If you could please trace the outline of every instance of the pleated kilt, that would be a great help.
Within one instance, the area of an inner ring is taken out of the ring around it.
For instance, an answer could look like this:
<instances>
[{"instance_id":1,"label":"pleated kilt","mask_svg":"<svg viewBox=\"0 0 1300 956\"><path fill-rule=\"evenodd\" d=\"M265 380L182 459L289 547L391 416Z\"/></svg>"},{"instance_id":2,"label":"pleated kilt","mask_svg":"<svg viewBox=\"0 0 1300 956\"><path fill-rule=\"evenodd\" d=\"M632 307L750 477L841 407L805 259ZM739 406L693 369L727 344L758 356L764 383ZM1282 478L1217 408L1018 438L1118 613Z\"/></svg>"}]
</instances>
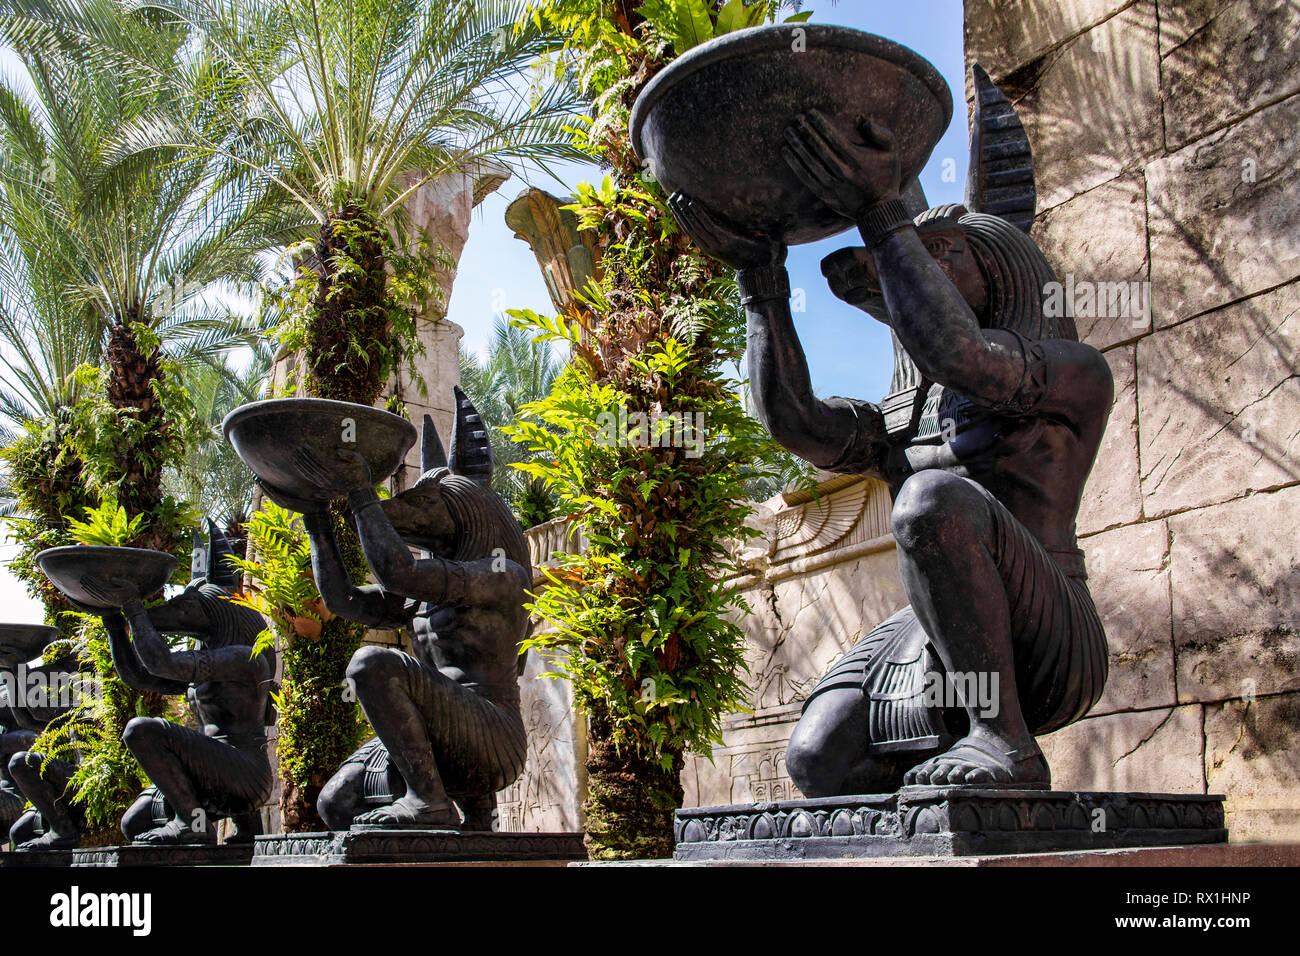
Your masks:
<instances>
[{"instance_id":1,"label":"pleated kilt","mask_svg":"<svg viewBox=\"0 0 1300 956\"><path fill-rule=\"evenodd\" d=\"M391 651L401 662L402 687L416 705L424 719L439 775L445 788L453 796L488 796L511 784L525 767L527 739L519 704L517 684L486 688L492 696L457 682L403 652ZM364 795L368 805L385 805L405 793L405 785L395 767L390 766L387 750L377 738L372 738L344 763L361 763L365 769Z\"/></svg>"},{"instance_id":2,"label":"pleated kilt","mask_svg":"<svg viewBox=\"0 0 1300 956\"><path fill-rule=\"evenodd\" d=\"M1101 696L1108 670L1107 644L1103 626L1086 583L1081 552L1063 553L1059 562L986 488L971 482L986 497L992 519L992 534L986 544L1003 581L1009 605L1017 688L1027 725L1034 735L1049 733L1082 718ZM910 605L877 626L836 662L811 693L805 705L831 689L857 687L870 699L870 739L875 750L915 749L908 744L933 745L961 716L924 703L927 674L943 675L943 666Z\"/></svg>"},{"instance_id":3,"label":"pleated kilt","mask_svg":"<svg viewBox=\"0 0 1300 956\"><path fill-rule=\"evenodd\" d=\"M270 799L274 782L263 739L260 749L248 740L242 748L220 738L208 736L161 718L150 718L169 750L186 768L196 795L206 810L218 817L241 815L257 810Z\"/></svg>"}]
</instances>

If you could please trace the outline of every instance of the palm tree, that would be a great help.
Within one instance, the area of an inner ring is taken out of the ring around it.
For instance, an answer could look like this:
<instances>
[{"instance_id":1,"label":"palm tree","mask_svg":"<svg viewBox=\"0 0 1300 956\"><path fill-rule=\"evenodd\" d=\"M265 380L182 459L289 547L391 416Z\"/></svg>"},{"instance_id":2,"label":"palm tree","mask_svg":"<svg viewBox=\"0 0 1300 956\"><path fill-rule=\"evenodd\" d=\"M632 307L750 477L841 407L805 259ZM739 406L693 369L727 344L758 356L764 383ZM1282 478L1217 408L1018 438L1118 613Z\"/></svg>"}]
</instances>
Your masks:
<instances>
[{"instance_id":1,"label":"palm tree","mask_svg":"<svg viewBox=\"0 0 1300 956\"><path fill-rule=\"evenodd\" d=\"M219 93L238 88L242 98L226 100L196 86L191 93L226 110L226 126L240 130L231 141L215 139L194 122L138 122L124 138L138 151L183 146L237 163L297 205L318 228L312 243L297 251L299 310L287 341L305 350L308 393L373 405L389 375L414 345L413 315L430 295L429 256L411 255L416 244L406 227L403 204L431 181L476 170L488 159L545 162L548 157L575 155L564 129L572 120L573 94L567 86L532 84L527 71L554 43L534 26L515 27L524 4L508 0L160 0L156 8L201 34L219 67L208 79Z\"/></svg>"},{"instance_id":2,"label":"palm tree","mask_svg":"<svg viewBox=\"0 0 1300 956\"><path fill-rule=\"evenodd\" d=\"M495 322L486 360L482 360L462 347L460 351L461 386L491 429L489 433L495 465L492 482L494 490L506 500L525 528L547 521L558 513L556 497L541 479L530 476L508 465L525 461L531 456L523 444L514 442L502 429L514 423L524 405L541 399L548 394L564 363L548 344L537 340L528 331L512 326L499 316Z\"/></svg>"},{"instance_id":3,"label":"palm tree","mask_svg":"<svg viewBox=\"0 0 1300 956\"><path fill-rule=\"evenodd\" d=\"M175 498L196 503L200 511L222 524L226 534L238 550L237 540L244 538L244 526L250 514L256 486L255 478L220 432L224 416L238 406L262 398L273 361L274 348L263 338L249 352L236 354L234 362L229 354L186 368L182 376L194 410L198 434L186 447L184 457L165 475L165 487Z\"/></svg>"},{"instance_id":4,"label":"palm tree","mask_svg":"<svg viewBox=\"0 0 1300 956\"><path fill-rule=\"evenodd\" d=\"M18 52L26 71L0 84L0 347L10 360L0 412L24 433L6 435L5 459L22 551L10 568L40 589L50 615L68 606L31 564L30 556L44 546L70 543L66 521L110 493L129 514L148 517L132 544L175 551L190 518L165 497L164 466L177 454L186 411L179 369L248 339L254 331L211 293L248 287L262 275L261 250L302 236L301 225L264 185L220 156L197 157L179 148L140 152L122 144L122 130L167 120L197 102L186 90L210 90L210 104L187 118L217 140L226 117L219 90L213 91L214 66L185 24L160 20L110 0L87 0L45 20L10 3L0 8L0 39ZM162 698L130 691L114 678L100 632L88 623L77 628L78 647L107 680L106 706L77 748L84 752L78 783L101 823L113 823L125 808L114 802L137 791L140 769L118 743L123 725L138 713L161 714ZM84 42L87 24L114 38L120 51Z\"/></svg>"},{"instance_id":5,"label":"palm tree","mask_svg":"<svg viewBox=\"0 0 1300 956\"><path fill-rule=\"evenodd\" d=\"M425 185L444 177L476 173L486 160L535 161L574 154L565 127L572 122L573 91L567 86L534 86L527 71L554 43L534 25L516 28L525 4L508 0L162 0L151 7L160 21L199 36L212 68L202 75L192 69L180 85L133 41L82 13L71 0L10 0L27 8L33 34L63 21L81 45L98 45L186 106L133 117L119 137L123 154L136 157L188 156L241 169L270 195L285 199L314 225L311 240L292 249L297 274L288 299L292 317L282 330L282 344L303 352L308 394L372 405L390 376L415 347L415 318L436 285L429 261L407 229L402 205ZM310 646L285 647L279 754L283 781L281 807L286 829L320 829L314 797L351 748L359 726L354 702L318 689L341 686L346 664L363 636L362 628L335 617ZM340 517L335 527L355 581L366 575L354 534Z\"/></svg>"}]
</instances>

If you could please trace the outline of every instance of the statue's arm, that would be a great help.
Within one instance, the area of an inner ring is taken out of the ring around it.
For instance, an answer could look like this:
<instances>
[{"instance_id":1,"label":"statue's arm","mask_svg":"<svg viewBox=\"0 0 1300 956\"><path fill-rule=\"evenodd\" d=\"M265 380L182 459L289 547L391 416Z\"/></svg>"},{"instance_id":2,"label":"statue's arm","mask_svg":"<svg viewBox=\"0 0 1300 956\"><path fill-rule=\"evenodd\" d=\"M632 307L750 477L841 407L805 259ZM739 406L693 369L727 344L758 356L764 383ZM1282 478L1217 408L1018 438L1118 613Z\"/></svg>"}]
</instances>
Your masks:
<instances>
[{"instance_id":1,"label":"statue's arm","mask_svg":"<svg viewBox=\"0 0 1300 956\"><path fill-rule=\"evenodd\" d=\"M142 601L138 597L130 599L123 607L122 614L130 628L131 640L120 655L114 649L114 662L129 660L131 651L144 671L132 675L155 685L146 687L134 683L123 673L123 679L137 689L154 690L166 694L184 694L195 679L194 652L174 652L154 625Z\"/></svg>"},{"instance_id":2,"label":"statue's arm","mask_svg":"<svg viewBox=\"0 0 1300 956\"><path fill-rule=\"evenodd\" d=\"M9 756L21 752L30 750L39 735L35 731L28 729L8 731L0 736L0 755Z\"/></svg>"},{"instance_id":3,"label":"statue's arm","mask_svg":"<svg viewBox=\"0 0 1300 956\"><path fill-rule=\"evenodd\" d=\"M252 647L245 645L234 645L190 651L173 651L166 643L149 618L148 611L137 598L124 605L123 613L130 626L135 650L148 673L155 678L161 678L174 689L162 693L185 693L190 685L214 681L256 680L265 678L267 665L264 658L252 655Z\"/></svg>"},{"instance_id":4,"label":"statue's arm","mask_svg":"<svg viewBox=\"0 0 1300 956\"><path fill-rule=\"evenodd\" d=\"M1002 412L1056 415L1074 423L1096 417L1092 412L1108 410L1113 396L1113 380L1104 357L1093 347L1069 340L1029 340L1009 330L981 329L972 309L925 248L913 226L908 225L890 233L874 245L873 254L895 332L922 375L979 404Z\"/></svg>"},{"instance_id":5,"label":"statue's arm","mask_svg":"<svg viewBox=\"0 0 1300 956\"><path fill-rule=\"evenodd\" d=\"M303 515L311 546L313 574L324 605L332 614L373 627L397 627L408 623L410 615L405 611L405 603L400 594L385 594L385 588L359 587L353 585L334 536L331 516L323 511ZM370 552L366 550L366 559L373 569ZM362 549L366 549L366 534L362 533ZM401 549L409 555L403 543Z\"/></svg>"},{"instance_id":6,"label":"statue's arm","mask_svg":"<svg viewBox=\"0 0 1300 956\"><path fill-rule=\"evenodd\" d=\"M129 635L127 622L122 613L115 610L101 615L109 640L109 646L115 669L124 683L136 690L154 692L166 695L183 695L189 686L187 681L170 680L151 673L141 660ZM146 614L144 619L153 633L158 634Z\"/></svg>"},{"instance_id":7,"label":"statue's arm","mask_svg":"<svg viewBox=\"0 0 1300 956\"><path fill-rule=\"evenodd\" d=\"M368 565L383 589L419 601L452 606L492 606L523 600L523 590L533 583L526 569L503 556L464 562L435 557L415 559L379 506L379 500L373 488L367 487L350 493L349 498Z\"/></svg>"},{"instance_id":8,"label":"statue's arm","mask_svg":"<svg viewBox=\"0 0 1300 956\"><path fill-rule=\"evenodd\" d=\"M741 270L738 275L747 316L747 369L756 413L776 442L815 466L831 471L871 475L885 480L889 448L884 420L878 405L841 398L819 400L813 393L807 361L793 323L788 300L788 283L783 266Z\"/></svg>"}]
</instances>

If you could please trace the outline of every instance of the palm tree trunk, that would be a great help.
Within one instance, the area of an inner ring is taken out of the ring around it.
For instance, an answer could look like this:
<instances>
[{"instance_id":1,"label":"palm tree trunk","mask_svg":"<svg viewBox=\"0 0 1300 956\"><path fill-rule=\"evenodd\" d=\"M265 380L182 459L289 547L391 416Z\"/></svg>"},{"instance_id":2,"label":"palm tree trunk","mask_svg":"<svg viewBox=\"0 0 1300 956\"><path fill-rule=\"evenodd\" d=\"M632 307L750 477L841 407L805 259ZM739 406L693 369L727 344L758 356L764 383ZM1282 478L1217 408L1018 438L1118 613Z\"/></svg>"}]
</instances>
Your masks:
<instances>
[{"instance_id":1,"label":"palm tree trunk","mask_svg":"<svg viewBox=\"0 0 1300 956\"><path fill-rule=\"evenodd\" d=\"M308 393L317 397L374 405L384 386L382 375L386 351L392 346L386 266L382 234L371 216L357 204L348 204L333 213L322 228L316 247L316 269L319 276L305 342L309 370Z\"/></svg>"},{"instance_id":2,"label":"palm tree trunk","mask_svg":"<svg viewBox=\"0 0 1300 956\"><path fill-rule=\"evenodd\" d=\"M680 751L671 753L671 768L665 769L657 759L648 758L632 747L617 748L612 742L612 728L607 718L593 714L588 717L588 793L584 804L586 843L589 857L594 860L622 860L670 858L675 850L674 811L683 804L684 791L679 779L685 761Z\"/></svg>"},{"instance_id":3,"label":"palm tree trunk","mask_svg":"<svg viewBox=\"0 0 1300 956\"><path fill-rule=\"evenodd\" d=\"M118 494L118 503L130 517L153 513L164 498L162 487L162 464L165 458L169 427L153 387L163 376L161 357L157 349L145 350L126 319L111 326L106 355L108 371L107 397L111 404L144 427L137 441L120 445L116 453L115 471L123 477ZM134 546L170 551L173 543L149 522L138 540L131 542Z\"/></svg>"}]
</instances>

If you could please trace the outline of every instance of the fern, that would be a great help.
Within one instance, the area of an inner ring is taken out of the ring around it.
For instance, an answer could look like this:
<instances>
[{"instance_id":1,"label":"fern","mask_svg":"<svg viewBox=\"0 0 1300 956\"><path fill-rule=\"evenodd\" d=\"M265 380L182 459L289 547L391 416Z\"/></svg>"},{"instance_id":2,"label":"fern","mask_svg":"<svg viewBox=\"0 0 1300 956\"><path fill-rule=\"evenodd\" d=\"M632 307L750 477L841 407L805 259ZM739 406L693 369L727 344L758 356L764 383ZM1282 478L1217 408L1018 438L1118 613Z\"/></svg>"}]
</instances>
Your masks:
<instances>
[{"instance_id":1,"label":"fern","mask_svg":"<svg viewBox=\"0 0 1300 956\"><path fill-rule=\"evenodd\" d=\"M82 545L95 545L115 547L124 546L139 534L147 517L144 513L128 518L124 508L119 505L114 497L106 494L102 503L96 507L88 507L84 509L86 521L68 520L68 528L75 540Z\"/></svg>"}]
</instances>

